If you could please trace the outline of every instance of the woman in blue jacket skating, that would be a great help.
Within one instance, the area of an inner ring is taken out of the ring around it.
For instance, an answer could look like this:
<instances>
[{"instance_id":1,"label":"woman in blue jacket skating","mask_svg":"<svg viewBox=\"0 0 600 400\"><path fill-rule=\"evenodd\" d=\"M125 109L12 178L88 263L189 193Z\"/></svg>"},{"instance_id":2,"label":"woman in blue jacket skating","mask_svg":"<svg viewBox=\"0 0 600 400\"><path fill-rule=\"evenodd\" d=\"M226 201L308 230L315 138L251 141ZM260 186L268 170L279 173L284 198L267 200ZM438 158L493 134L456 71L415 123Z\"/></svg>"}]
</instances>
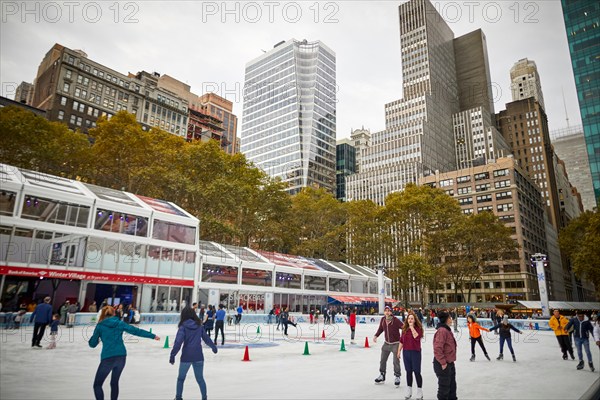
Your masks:
<instances>
[{"instance_id":1,"label":"woman in blue jacket skating","mask_svg":"<svg viewBox=\"0 0 600 400\"><path fill-rule=\"evenodd\" d=\"M115 309L109 305L102 308L98 323L92 336L89 341L89 346L94 349L98 344L100 340L102 341L101 362L96 373L93 386L95 397L98 400L104 400L104 394L102 387L108 375L112 370L111 383L111 400L118 400L119 390L119 379L125 365L126 359L126 351L122 336L124 332L134 335L153 339L158 341L160 338L154 334L125 323L115 316Z\"/></svg>"},{"instance_id":2,"label":"woman in blue jacket skating","mask_svg":"<svg viewBox=\"0 0 600 400\"><path fill-rule=\"evenodd\" d=\"M199 386L203 400L207 400L207 390L205 381L203 377L203 369L204 359L202 349L202 340L212 349L213 353L217 354L217 348L203 326L202 323L192 308L186 306L181 312L179 327L170 357L169 361L172 366L175 362L175 357L183 345L182 354L180 360L179 372L177 380L176 393L176 400L182 399L182 395L184 383L188 371L191 365L193 367L195 376Z\"/></svg>"}]
</instances>

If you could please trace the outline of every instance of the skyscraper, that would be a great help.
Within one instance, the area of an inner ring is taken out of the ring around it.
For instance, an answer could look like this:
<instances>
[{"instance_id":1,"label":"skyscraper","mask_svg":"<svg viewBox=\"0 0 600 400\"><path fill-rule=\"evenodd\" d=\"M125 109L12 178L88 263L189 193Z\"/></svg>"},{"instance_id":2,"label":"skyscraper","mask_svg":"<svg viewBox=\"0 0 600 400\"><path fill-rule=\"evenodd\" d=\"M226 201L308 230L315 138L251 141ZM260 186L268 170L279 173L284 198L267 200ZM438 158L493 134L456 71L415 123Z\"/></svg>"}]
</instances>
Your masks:
<instances>
[{"instance_id":1,"label":"skyscraper","mask_svg":"<svg viewBox=\"0 0 600 400\"><path fill-rule=\"evenodd\" d=\"M268 174L288 183L288 192L293 194L308 186L323 187L335 195L336 157L336 101L335 97L336 83L336 62L335 53L320 41L313 42L292 40L276 44L272 50L249 62L246 67L245 76L244 105L241 134L241 151L252 162Z\"/></svg>"},{"instance_id":2,"label":"skyscraper","mask_svg":"<svg viewBox=\"0 0 600 400\"><path fill-rule=\"evenodd\" d=\"M347 196L349 200L370 199L382 205L387 194L403 189L407 183L416 182L423 173L456 169L455 149L453 134L452 114L459 111L458 87L456 79L453 33L429 1L412 0L399 6L403 88L403 98L385 105L386 130L373 133L370 147L361 154L360 172L347 178Z\"/></svg>"},{"instance_id":3,"label":"skyscraper","mask_svg":"<svg viewBox=\"0 0 600 400\"><path fill-rule=\"evenodd\" d=\"M596 202L600 195L600 77L598 63L598 43L600 43L600 3L596 1L576 0L562 0L562 6L577 92L583 127Z\"/></svg>"},{"instance_id":4,"label":"skyscraper","mask_svg":"<svg viewBox=\"0 0 600 400\"><path fill-rule=\"evenodd\" d=\"M525 99L533 96L543 109L545 108L540 78L535 62L524 58L514 64L510 71L512 100L515 101Z\"/></svg>"},{"instance_id":5,"label":"skyscraper","mask_svg":"<svg viewBox=\"0 0 600 400\"><path fill-rule=\"evenodd\" d=\"M352 145L351 140L346 138L347 139L342 139L337 142L336 151L336 198L342 201L346 201L345 181L346 177L356 172L356 165L357 167L356 159L357 149Z\"/></svg>"}]
</instances>

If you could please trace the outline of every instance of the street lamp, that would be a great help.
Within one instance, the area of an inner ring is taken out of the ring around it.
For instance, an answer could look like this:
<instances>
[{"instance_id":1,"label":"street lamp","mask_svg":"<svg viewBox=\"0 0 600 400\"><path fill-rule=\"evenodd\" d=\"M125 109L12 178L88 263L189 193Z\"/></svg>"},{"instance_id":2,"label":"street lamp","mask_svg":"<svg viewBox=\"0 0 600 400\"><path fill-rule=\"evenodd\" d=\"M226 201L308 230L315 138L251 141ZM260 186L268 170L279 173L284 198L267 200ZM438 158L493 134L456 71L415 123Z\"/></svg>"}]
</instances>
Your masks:
<instances>
[{"instance_id":1,"label":"street lamp","mask_svg":"<svg viewBox=\"0 0 600 400\"><path fill-rule=\"evenodd\" d=\"M385 302L385 295L384 274L385 268L383 264L376 265L378 280L378 311L381 316L384 312Z\"/></svg>"},{"instance_id":2,"label":"street lamp","mask_svg":"<svg viewBox=\"0 0 600 400\"><path fill-rule=\"evenodd\" d=\"M546 278L545 272L545 268L544 268L547 263L547 257L545 254L537 253L532 256L531 261L535 262L536 268L536 273L538 282L540 297L542 312L543 317L550 317L548 294Z\"/></svg>"}]
</instances>

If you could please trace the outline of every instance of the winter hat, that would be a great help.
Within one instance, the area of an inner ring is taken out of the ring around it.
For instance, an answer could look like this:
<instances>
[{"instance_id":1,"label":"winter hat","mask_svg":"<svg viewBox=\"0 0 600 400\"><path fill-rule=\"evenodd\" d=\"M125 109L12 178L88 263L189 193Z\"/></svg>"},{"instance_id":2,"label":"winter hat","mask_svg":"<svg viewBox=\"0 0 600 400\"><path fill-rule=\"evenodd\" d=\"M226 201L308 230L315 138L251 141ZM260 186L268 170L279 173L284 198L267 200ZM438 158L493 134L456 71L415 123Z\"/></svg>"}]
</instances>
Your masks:
<instances>
[{"instance_id":1,"label":"winter hat","mask_svg":"<svg viewBox=\"0 0 600 400\"><path fill-rule=\"evenodd\" d=\"M504 315L502 321L503 323L508 324L509 320L508 322L508 316L506 315Z\"/></svg>"},{"instance_id":2,"label":"winter hat","mask_svg":"<svg viewBox=\"0 0 600 400\"><path fill-rule=\"evenodd\" d=\"M387 310L393 311L392 310L390 306L385 306L384 309L384 311Z\"/></svg>"}]
</instances>

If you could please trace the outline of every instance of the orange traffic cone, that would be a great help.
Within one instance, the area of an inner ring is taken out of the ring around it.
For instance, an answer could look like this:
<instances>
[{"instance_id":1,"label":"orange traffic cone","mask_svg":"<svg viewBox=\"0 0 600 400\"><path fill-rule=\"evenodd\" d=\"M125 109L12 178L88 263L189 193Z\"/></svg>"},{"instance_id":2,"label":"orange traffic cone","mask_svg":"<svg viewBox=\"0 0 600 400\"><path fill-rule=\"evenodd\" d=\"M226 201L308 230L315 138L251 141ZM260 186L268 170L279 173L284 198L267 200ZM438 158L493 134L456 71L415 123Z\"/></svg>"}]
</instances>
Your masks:
<instances>
[{"instance_id":1,"label":"orange traffic cone","mask_svg":"<svg viewBox=\"0 0 600 400\"><path fill-rule=\"evenodd\" d=\"M326 338L325 331L323 329L322 333L322 337L321 337L324 341Z\"/></svg>"},{"instance_id":2,"label":"orange traffic cone","mask_svg":"<svg viewBox=\"0 0 600 400\"><path fill-rule=\"evenodd\" d=\"M249 357L249 349L247 345L245 348L245 350L244 357L242 361L251 361Z\"/></svg>"},{"instance_id":3,"label":"orange traffic cone","mask_svg":"<svg viewBox=\"0 0 600 400\"><path fill-rule=\"evenodd\" d=\"M364 346L365 348L369 348L369 344L368 337L365 338L365 342Z\"/></svg>"}]
</instances>

